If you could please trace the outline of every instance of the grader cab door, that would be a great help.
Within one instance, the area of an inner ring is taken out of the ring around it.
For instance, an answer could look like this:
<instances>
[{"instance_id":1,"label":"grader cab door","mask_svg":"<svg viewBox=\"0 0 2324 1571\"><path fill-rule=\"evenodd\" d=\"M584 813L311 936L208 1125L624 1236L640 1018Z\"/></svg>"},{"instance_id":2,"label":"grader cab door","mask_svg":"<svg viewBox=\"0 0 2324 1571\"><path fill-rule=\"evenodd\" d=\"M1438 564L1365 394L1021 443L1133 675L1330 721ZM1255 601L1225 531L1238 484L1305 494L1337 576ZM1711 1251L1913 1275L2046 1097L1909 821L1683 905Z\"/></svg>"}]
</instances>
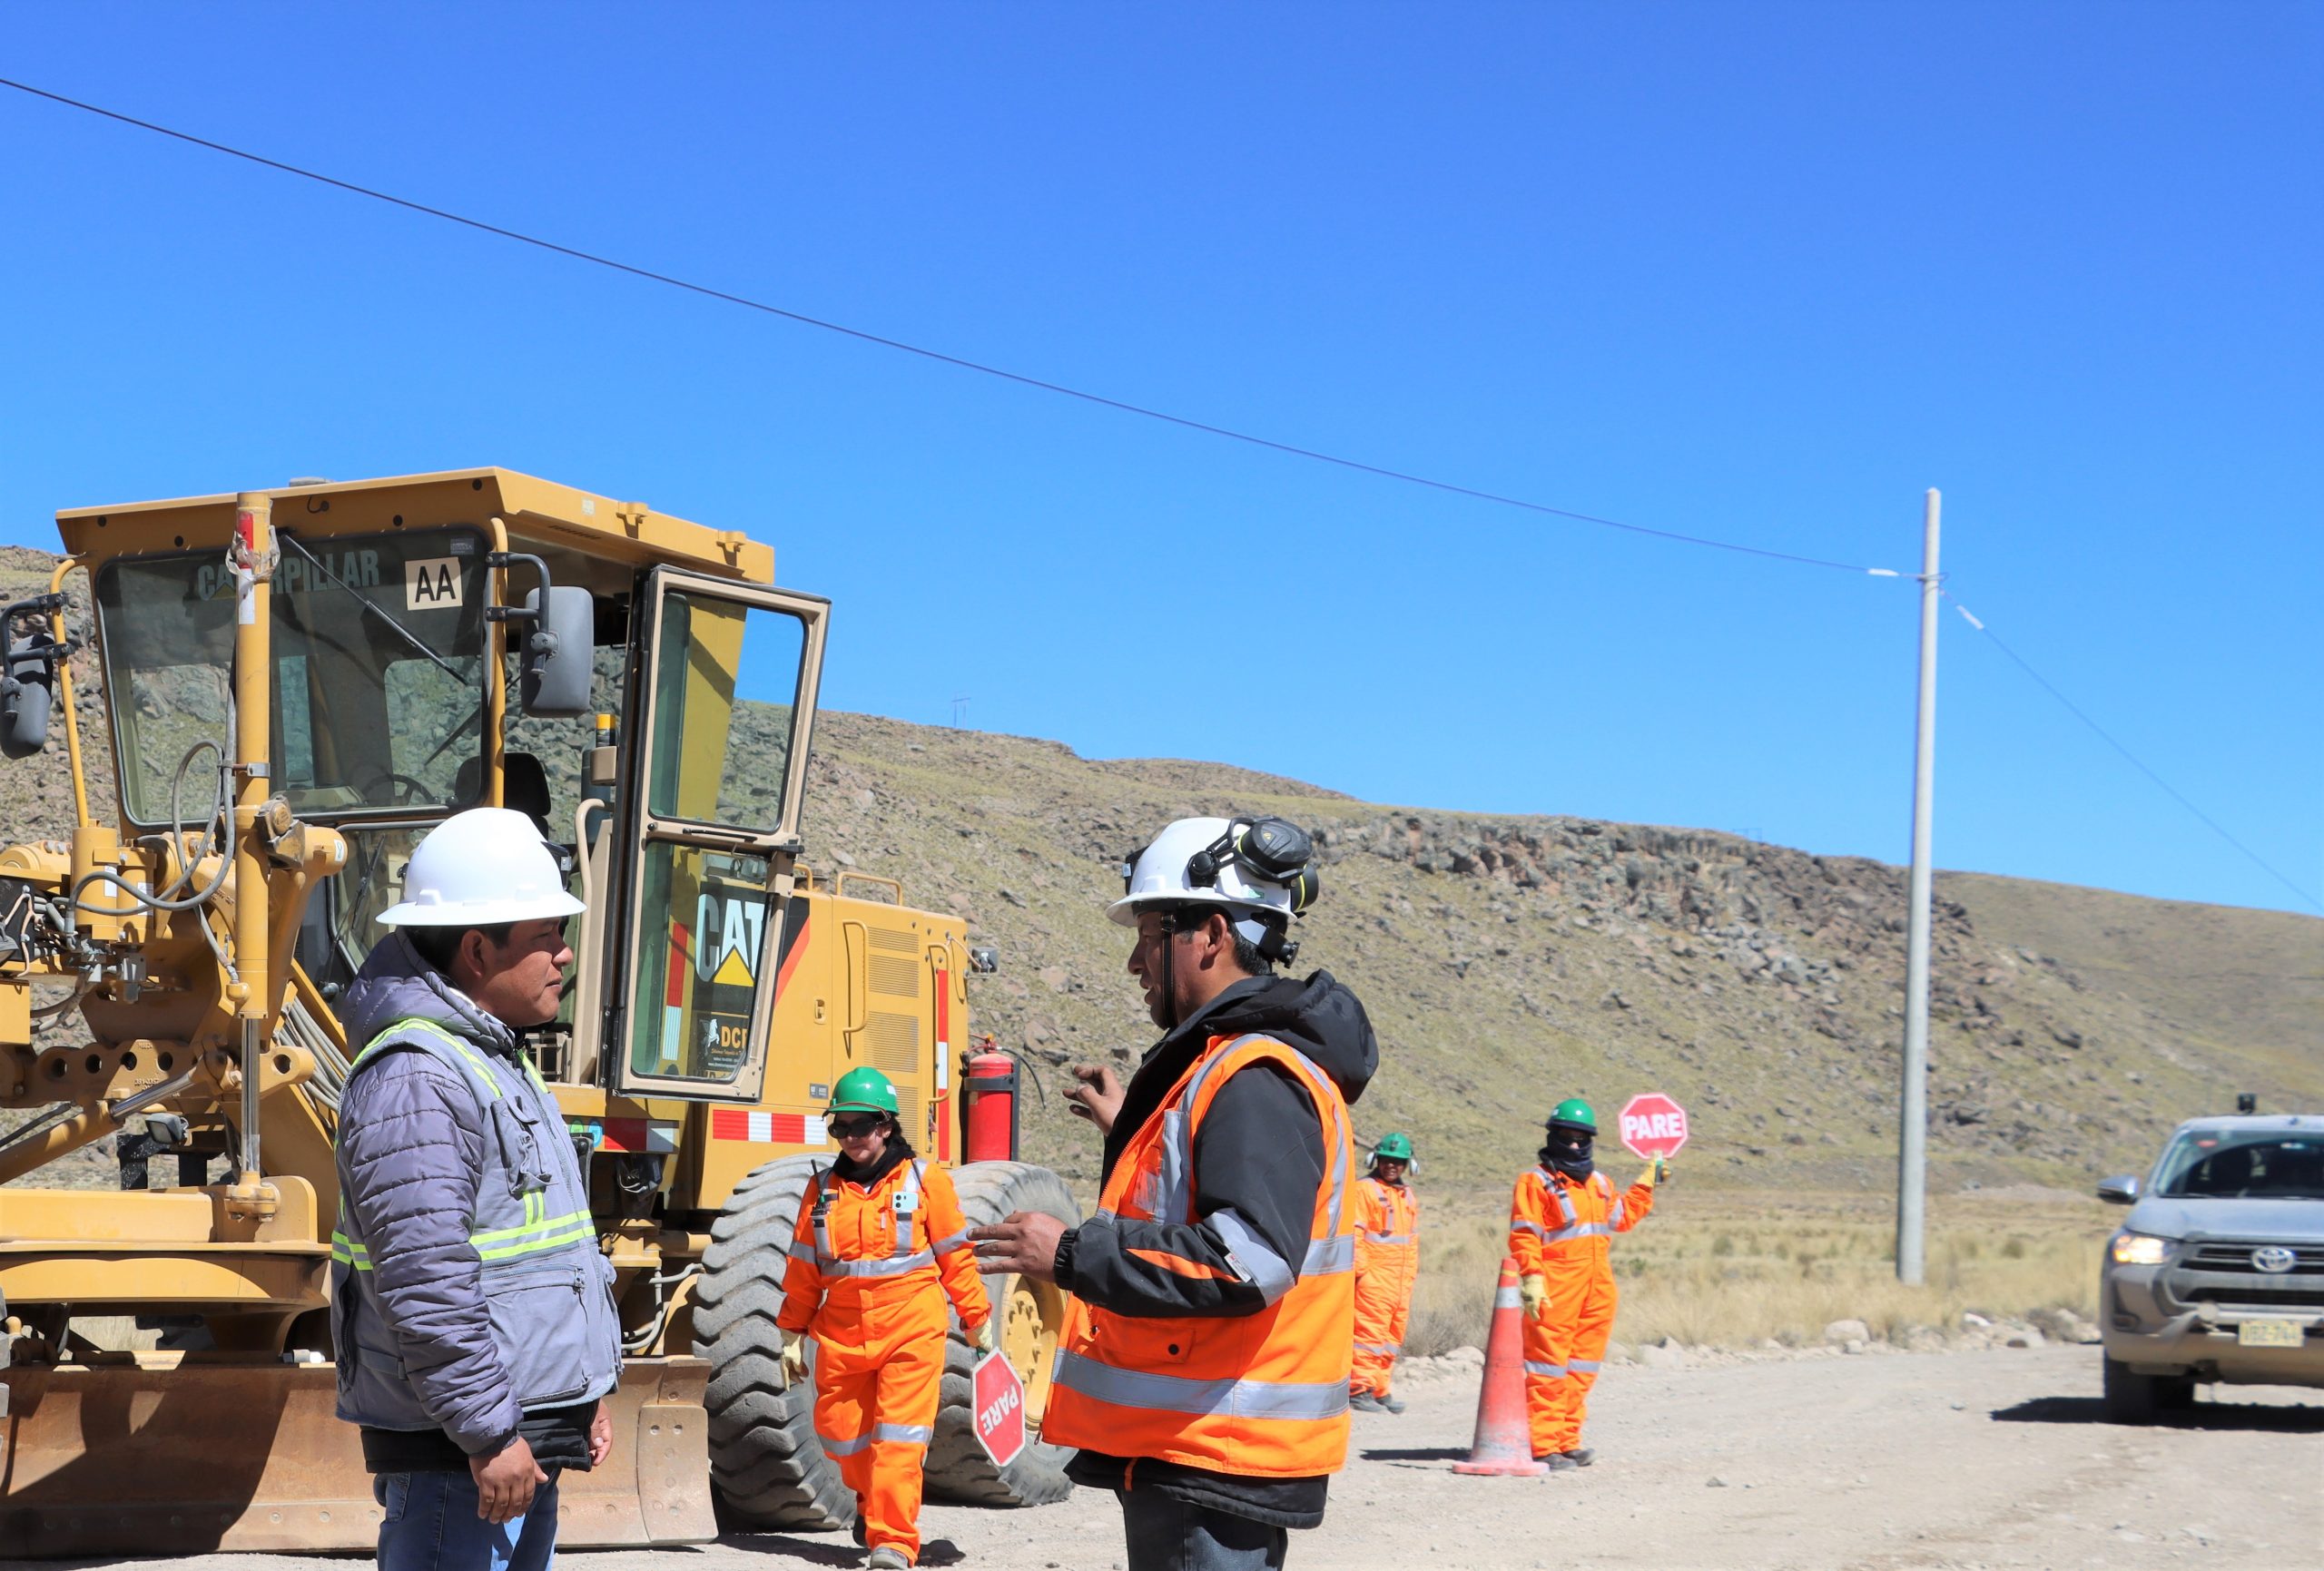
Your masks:
<instances>
[{"instance_id":1,"label":"grader cab door","mask_svg":"<svg viewBox=\"0 0 2324 1571\"><path fill-rule=\"evenodd\" d=\"M753 1104L762 1096L774 997L773 975L799 844L800 812L829 602L664 567L649 573L638 605L631 713L620 914L610 948L621 958L605 1044L611 1090L619 1095Z\"/></svg>"}]
</instances>

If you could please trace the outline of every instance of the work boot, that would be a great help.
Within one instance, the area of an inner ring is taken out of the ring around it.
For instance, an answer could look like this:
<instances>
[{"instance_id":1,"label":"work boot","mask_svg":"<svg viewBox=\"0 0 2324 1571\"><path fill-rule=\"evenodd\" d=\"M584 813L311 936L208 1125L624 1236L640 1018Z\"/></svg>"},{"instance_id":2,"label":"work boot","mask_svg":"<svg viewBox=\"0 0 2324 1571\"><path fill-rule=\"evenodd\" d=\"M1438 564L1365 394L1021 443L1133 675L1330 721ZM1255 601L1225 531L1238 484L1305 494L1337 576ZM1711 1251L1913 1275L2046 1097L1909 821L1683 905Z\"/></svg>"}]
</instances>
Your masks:
<instances>
[{"instance_id":1,"label":"work boot","mask_svg":"<svg viewBox=\"0 0 2324 1571\"><path fill-rule=\"evenodd\" d=\"M1384 1395L1377 1399L1382 1409L1392 1415L1402 1415L1406 1409L1406 1403L1402 1399L1390 1395Z\"/></svg>"},{"instance_id":2,"label":"work boot","mask_svg":"<svg viewBox=\"0 0 2324 1571\"><path fill-rule=\"evenodd\" d=\"M1388 1410L1377 1397L1366 1389L1352 1392L1348 1404L1353 1410L1365 1412L1381 1412Z\"/></svg>"},{"instance_id":3,"label":"work boot","mask_svg":"<svg viewBox=\"0 0 2324 1571\"><path fill-rule=\"evenodd\" d=\"M1593 1464L1595 1454L1593 1448L1578 1447L1562 1451L1561 1456L1577 1467L1586 1468Z\"/></svg>"},{"instance_id":4,"label":"work boot","mask_svg":"<svg viewBox=\"0 0 2324 1571\"><path fill-rule=\"evenodd\" d=\"M911 1564L901 1551L891 1546L883 1546L872 1551L866 1564L867 1571L908 1571Z\"/></svg>"},{"instance_id":5,"label":"work boot","mask_svg":"<svg viewBox=\"0 0 2324 1571\"><path fill-rule=\"evenodd\" d=\"M1581 1465L1574 1460L1569 1453L1556 1452L1537 1458L1551 1472L1575 1470Z\"/></svg>"},{"instance_id":6,"label":"work boot","mask_svg":"<svg viewBox=\"0 0 2324 1571\"><path fill-rule=\"evenodd\" d=\"M853 1541L857 1547L862 1548L867 1546L867 1529L864 1517L859 1509L859 1514L853 1522L851 1530Z\"/></svg>"}]
</instances>

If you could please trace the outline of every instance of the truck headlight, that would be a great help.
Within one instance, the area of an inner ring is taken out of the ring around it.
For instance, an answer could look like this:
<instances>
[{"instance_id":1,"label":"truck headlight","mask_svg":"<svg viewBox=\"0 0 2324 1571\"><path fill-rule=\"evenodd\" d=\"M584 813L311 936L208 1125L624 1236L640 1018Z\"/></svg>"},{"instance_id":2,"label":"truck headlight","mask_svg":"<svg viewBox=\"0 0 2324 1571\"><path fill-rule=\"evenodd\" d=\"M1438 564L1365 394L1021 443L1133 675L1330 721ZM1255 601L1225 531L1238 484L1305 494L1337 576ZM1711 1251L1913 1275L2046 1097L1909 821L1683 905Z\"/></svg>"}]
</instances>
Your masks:
<instances>
[{"instance_id":1,"label":"truck headlight","mask_svg":"<svg viewBox=\"0 0 2324 1571\"><path fill-rule=\"evenodd\" d=\"M2171 1241L2156 1236L2124 1231L2116 1234L2112 1241L2112 1259L2117 1264L2148 1266L2164 1263Z\"/></svg>"}]
</instances>

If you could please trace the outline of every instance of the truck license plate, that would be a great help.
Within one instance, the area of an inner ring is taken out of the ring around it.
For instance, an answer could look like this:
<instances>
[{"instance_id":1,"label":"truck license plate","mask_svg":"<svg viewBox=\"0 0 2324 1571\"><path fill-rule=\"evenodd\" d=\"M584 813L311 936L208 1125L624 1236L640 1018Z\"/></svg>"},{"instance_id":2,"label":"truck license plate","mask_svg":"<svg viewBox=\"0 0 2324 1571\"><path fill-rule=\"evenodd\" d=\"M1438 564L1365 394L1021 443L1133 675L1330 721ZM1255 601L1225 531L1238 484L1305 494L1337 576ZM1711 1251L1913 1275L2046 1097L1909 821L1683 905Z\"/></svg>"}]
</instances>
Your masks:
<instances>
[{"instance_id":1,"label":"truck license plate","mask_svg":"<svg viewBox=\"0 0 2324 1571\"><path fill-rule=\"evenodd\" d=\"M2304 1321L2285 1319L2244 1320L2239 1326L2238 1338L2240 1345L2267 1347L2299 1347L2303 1345L2305 1327Z\"/></svg>"}]
</instances>

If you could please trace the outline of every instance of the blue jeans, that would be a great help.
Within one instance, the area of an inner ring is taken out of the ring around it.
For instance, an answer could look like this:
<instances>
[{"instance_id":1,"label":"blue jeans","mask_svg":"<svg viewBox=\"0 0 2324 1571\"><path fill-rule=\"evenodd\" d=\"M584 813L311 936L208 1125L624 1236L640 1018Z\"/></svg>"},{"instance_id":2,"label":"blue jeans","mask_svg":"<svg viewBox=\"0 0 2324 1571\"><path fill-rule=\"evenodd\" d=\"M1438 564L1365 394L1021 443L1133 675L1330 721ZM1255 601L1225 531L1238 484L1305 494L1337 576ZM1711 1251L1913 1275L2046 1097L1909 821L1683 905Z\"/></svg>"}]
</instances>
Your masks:
<instances>
[{"instance_id":1,"label":"blue jeans","mask_svg":"<svg viewBox=\"0 0 2324 1571\"><path fill-rule=\"evenodd\" d=\"M1125 1517L1128 1571L1281 1571L1287 1547L1288 1530L1173 1497L1150 1488L1117 1492Z\"/></svg>"},{"instance_id":2,"label":"blue jeans","mask_svg":"<svg viewBox=\"0 0 2324 1571\"><path fill-rule=\"evenodd\" d=\"M548 1571L554 1563L557 1498L556 1474L537 1490L528 1514L504 1524L490 1524L478 1515L479 1495L474 1479L466 1470L376 1474L372 1493L386 1512L378 1537L377 1562L379 1571Z\"/></svg>"}]
</instances>

